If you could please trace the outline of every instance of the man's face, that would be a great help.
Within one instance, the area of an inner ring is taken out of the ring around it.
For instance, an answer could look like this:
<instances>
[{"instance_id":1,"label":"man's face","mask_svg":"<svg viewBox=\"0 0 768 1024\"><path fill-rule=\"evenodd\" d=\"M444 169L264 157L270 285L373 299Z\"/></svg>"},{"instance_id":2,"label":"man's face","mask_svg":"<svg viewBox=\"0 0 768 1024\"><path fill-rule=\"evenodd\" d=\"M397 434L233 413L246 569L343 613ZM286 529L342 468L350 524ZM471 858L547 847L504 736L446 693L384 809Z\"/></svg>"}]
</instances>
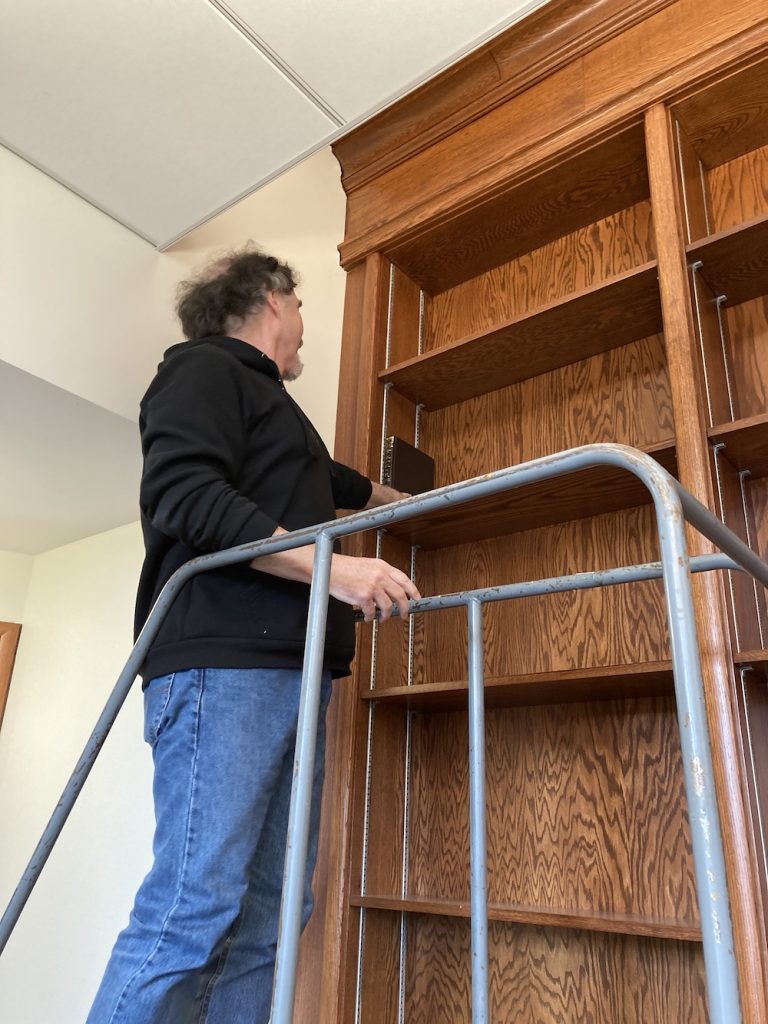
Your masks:
<instances>
[{"instance_id":1,"label":"man's face","mask_svg":"<svg viewBox=\"0 0 768 1024\"><path fill-rule=\"evenodd\" d=\"M289 294L277 294L281 312L281 328L279 342L279 358L278 362L284 380L291 381L297 379L303 369L303 363L299 356L299 350L303 344L303 319L300 311L302 303L293 291Z\"/></svg>"}]
</instances>

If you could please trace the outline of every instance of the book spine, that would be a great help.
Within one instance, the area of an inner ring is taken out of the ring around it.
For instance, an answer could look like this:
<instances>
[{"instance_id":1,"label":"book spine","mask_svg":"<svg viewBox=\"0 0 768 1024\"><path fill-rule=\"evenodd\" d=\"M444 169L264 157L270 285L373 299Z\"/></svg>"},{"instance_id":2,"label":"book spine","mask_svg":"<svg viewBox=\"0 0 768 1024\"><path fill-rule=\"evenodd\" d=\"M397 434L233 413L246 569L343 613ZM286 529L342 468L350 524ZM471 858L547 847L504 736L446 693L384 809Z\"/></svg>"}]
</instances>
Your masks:
<instances>
[{"instance_id":1,"label":"book spine","mask_svg":"<svg viewBox=\"0 0 768 1024\"><path fill-rule=\"evenodd\" d=\"M386 486L391 486L394 445L395 438L391 436L384 439L384 445L383 463L382 476L382 484Z\"/></svg>"}]
</instances>

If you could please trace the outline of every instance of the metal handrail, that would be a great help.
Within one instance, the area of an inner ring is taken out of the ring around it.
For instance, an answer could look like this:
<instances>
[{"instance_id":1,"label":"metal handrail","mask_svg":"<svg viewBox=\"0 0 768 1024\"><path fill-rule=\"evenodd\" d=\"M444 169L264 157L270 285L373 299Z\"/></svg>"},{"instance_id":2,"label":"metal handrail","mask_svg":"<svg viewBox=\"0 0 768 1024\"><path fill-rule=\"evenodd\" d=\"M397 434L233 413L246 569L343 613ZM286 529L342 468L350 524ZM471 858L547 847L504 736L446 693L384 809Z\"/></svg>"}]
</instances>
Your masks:
<instances>
[{"instance_id":1,"label":"metal handrail","mask_svg":"<svg viewBox=\"0 0 768 1024\"><path fill-rule=\"evenodd\" d=\"M606 585L661 575L664 580L698 898L701 918L711 1024L739 1024L741 1019L730 910L689 572L718 568L743 568L768 588L768 566L647 454L621 444L594 444L559 453L324 524L196 558L180 568L162 590L0 923L0 953L5 945L172 602L185 582L199 573L314 543L315 549L302 682L271 1020L272 1024L291 1024L301 921L302 889L306 864L312 784L333 540L391 524L598 465L611 465L636 475L650 492L655 506L661 553L661 563L526 583L409 602L408 614L462 604L470 608L469 678L470 728L473 981L473 1024L488 1024L487 907L485 901L485 840L483 752L482 603L539 593ZM684 532L685 519L729 556L688 557Z\"/></svg>"}]
</instances>

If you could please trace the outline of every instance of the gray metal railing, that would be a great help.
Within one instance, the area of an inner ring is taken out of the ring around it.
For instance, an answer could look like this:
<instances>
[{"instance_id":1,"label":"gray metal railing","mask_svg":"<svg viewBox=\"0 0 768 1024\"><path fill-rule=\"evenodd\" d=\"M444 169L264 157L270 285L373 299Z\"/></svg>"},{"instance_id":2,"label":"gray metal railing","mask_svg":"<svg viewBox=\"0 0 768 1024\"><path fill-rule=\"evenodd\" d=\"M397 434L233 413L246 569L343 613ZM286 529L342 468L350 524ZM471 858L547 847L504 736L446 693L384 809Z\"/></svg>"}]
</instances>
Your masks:
<instances>
[{"instance_id":1,"label":"gray metal railing","mask_svg":"<svg viewBox=\"0 0 768 1024\"><path fill-rule=\"evenodd\" d=\"M711 1024L738 1024L742 1020L722 840L692 600L690 572L741 568L768 588L768 566L648 455L623 445L595 444L556 454L321 525L194 559L176 572L160 595L0 923L0 947L2 951L168 610L182 586L196 574L273 553L316 543L305 651L271 1020L272 1024L292 1024L314 761L333 540L377 528L594 466L607 465L633 473L648 488L655 506L661 562L437 596L409 602L408 615L466 605L469 619L470 820L472 967L472 1023L489 1023L485 827L482 605L495 601L658 578L664 581L685 781L692 835L695 876L701 921ZM688 558L684 530L686 520L725 553Z\"/></svg>"}]
</instances>

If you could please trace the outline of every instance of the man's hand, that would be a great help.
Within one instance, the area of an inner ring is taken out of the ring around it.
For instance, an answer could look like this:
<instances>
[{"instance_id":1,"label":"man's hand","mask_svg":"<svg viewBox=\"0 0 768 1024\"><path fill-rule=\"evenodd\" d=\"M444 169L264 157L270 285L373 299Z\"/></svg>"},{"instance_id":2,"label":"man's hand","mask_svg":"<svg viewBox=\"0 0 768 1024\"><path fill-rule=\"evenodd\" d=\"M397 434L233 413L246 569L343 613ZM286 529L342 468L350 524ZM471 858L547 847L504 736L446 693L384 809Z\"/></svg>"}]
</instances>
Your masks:
<instances>
[{"instance_id":1,"label":"man's hand","mask_svg":"<svg viewBox=\"0 0 768 1024\"><path fill-rule=\"evenodd\" d=\"M374 620L378 609L380 621L390 619L393 603L404 613L410 598L416 600L422 596L407 575L381 559L347 556L335 553L332 558L330 592L336 598L348 604L361 607L366 622Z\"/></svg>"},{"instance_id":2,"label":"man's hand","mask_svg":"<svg viewBox=\"0 0 768 1024\"><path fill-rule=\"evenodd\" d=\"M412 495L398 491L388 486L372 481L372 491L371 496L368 502L365 506L365 509L370 509L401 500Z\"/></svg>"},{"instance_id":3,"label":"man's hand","mask_svg":"<svg viewBox=\"0 0 768 1024\"><path fill-rule=\"evenodd\" d=\"M334 554L331 559L330 594L342 602L362 608L366 621L373 621L378 610L381 622L391 617L393 603L404 612L410 599L419 599L421 595L407 575L381 559L357 557ZM251 568L282 578L311 583L314 557L314 544L251 560ZM286 533L284 529L278 526L274 536Z\"/></svg>"}]
</instances>

